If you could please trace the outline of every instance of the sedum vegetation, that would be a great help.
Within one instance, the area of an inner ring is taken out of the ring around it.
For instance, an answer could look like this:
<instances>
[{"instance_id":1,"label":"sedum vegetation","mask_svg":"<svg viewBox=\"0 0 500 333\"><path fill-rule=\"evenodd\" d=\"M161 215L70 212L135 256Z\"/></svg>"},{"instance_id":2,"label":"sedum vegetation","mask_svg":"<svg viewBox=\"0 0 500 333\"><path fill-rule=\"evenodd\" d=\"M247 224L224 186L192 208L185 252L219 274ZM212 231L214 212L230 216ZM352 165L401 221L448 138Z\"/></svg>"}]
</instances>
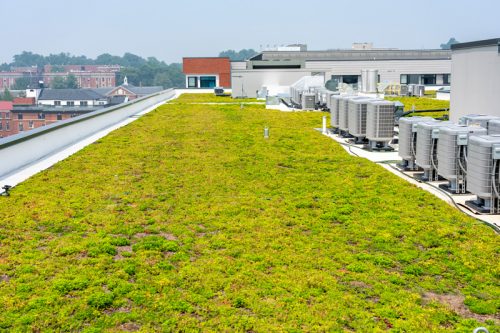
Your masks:
<instances>
[{"instance_id":1,"label":"sedum vegetation","mask_svg":"<svg viewBox=\"0 0 500 333\"><path fill-rule=\"evenodd\" d=\"M265 104L265 101L259 100L255 98L233 98L230 96L217 96L213 93L186 93L181 95L176 99L170 102L170 104L187 103L187 104L192 103L216 103L227 104L250 103L256 103Z\"/></svg>"},{"instance_id":2,"label":"sedum vegetation","mask_svg":"<svg viewBox=\"0 0 500 333\"><path fill-rule=\"evenodd\" d=\"M186 96L175 103L165 105L14 188L10 197L0 197L0 330L12 332L45 331L117 332L122 331L164 332L187 331L235 332L368 331L390 330L411 332L450 331L470 332L479 325L498 331L499 284L498 237L492 230L369 161L348 155L340 146L313 129L321 124L321 115L310 113L269 111L258 105L212 105L184 104L192 97ZM270 126L270 139L263 139L263 126Z\"/></svg>"},{"instance_id":3,"label":"sedum vegetation","mask_svg":"<svg viewBox=\"0 0 500 333\"><path fill-rule=\"evenodd\" d=\"M438 100L434 98L422 97L386 97L385 100L395 101L399 101L404 104L404 111L411 111L414 105L417 112L410 114L410 116L428 116L436 118L439 118L444 116L448 116L449 112L447 111L429 112L423 113L419 113L418 110L448 109L450 108L450 101Z\"/></svg>"}]
</instances>

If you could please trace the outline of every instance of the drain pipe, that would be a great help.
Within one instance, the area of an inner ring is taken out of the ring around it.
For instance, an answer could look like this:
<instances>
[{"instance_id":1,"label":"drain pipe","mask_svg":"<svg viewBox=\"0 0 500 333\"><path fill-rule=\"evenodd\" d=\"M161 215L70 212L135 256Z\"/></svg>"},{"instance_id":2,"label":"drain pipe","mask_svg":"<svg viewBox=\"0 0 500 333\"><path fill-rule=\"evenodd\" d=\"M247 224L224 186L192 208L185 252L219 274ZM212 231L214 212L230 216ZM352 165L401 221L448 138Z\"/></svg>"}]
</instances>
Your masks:
<instances>
[{"instance_id":1,"label":"drain pipe","mask_svg":"<svg viewBox=\"0 0 500 333\"><path fill-rule=\"evenodd\" d=\"M485 333L489 333L488 329L484 327L479 327L475 329L474 329L473 333L481 333L479 332Z\"/></svg>"}]
</instances>

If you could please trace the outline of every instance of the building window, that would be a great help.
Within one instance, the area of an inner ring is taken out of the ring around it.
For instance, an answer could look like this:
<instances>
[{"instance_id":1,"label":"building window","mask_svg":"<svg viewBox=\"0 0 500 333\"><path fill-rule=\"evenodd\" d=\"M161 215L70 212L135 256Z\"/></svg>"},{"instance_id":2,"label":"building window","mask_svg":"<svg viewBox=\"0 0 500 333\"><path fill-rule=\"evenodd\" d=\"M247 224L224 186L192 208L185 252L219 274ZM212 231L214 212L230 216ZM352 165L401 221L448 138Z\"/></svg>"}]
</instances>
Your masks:
<instances>
[{"instance_id":1,"label":"building window","mask_svg":"<svg viewBox=\"0 0 500 333\"><path fill-rule=\"evenodd\" d=\"M200 77L200 87L203 88L212 88L216 87L216 77L214 76L203 76L205 77Z\"/></svg>"},{"instance_id":2,"label":"building window","mask_svg":"<svg viewBox=\"0 0 500 333\"><path fill-rule=\"evenodd\" d=\"M74 104L74 101L67 101L66 104L66 106L74 106L75 102Z\"/></svg>"},{"instance_id":3,"label":"building window","mask_svg":"<svg viewBox=\"0 0 500 333\"><path fill-rule=\"evenodd\" d=\"M427 85L435 85L436 83L436 75L434 74L424 74L426 75L422 75L422 84Z\"/></svg>"},{"instance_id":4,"label":"building window","mask_svg":"<svg viewBox=\"0 0 500 333\"><path fill-rule=\"evenodd\" d=\"M8 120L5 125L7 125L5 127L7 132L8 131L10 130L10 123Z\"/></svg>"},{"instance_id":5,"label":"building window","mask_svg":"<svg viewBox=\"0 0 500 333\"><path fill-rule=\"evenodd\" d=\"M23 114L21 113L19 113L17 118L19 119L17 120L22 120L23 118Z\"/></svg>"},{"instance_id":6,"label":"building window","mask_svg":"<svg viewBox=\"0 0 500 333\"><path fill-rule=\"evenodd\" d=\"M54 105L57 106L61 106L61 101L54 101Z\"/></svg>"},{"instance_id":7,"label":"building window","mask_svg":"<svg viewBox=\"0 0 500 333\"><path fill-rule=\"evenodd\" d=\"M358 75L343 75L342 78L342 82L346 84L354 85L358 84Z\"/></svg>"},{"instance_id":8,"label":"building window","mask_svg":"<svg viewBox=\"0 0 500 333\"><path fill-rule=\"evenodd\" d=\"M40 120L44 120L45 118L45 114L43 113L39 113L38 116L39 121Z\"/></svg>"},{"instance_id":9,"label":"building window","mask_svg":"<svg viewBox=\"0 0 500 333\"><path fill-rule=\"evenodd\" d=\"M188 88L197 88L198 86L198 78L196 77L188 77Z\"/></svg>"},{"instance_id":10,"label":"building window","mask_svg":"<svg viewBox=\"0 0 500 333\"><path fill-rule=\"evenodd\" d=\"M31 119L28 123L30 129L33 129L34 127L34 121L32 120Z\"/></svg>"},{"instance_id":11,"label":"building window","mask_svg":"<svg viewBox=\"0 0 500 333\"><path fill-rule=\"evenodd\" d=\"M5 117L6 119L10 119L10 112L7 112Z\"/></svg>"},{"instance_id":12,"label":"building window","mask_svg":"<svg viewBox=\"0 0 500 333\"><path fill-rule=\"evenodd\" d=\"M57 115L57 120L62 120L62 115L63 114L59 113Z\"/></svg>"},{"instance_id":13,"label":"building window","mask_svg":"<svg viewBox=\"0 0 500 333\"><path fill-rule=\"evenodd\" d=\"M24 127L22 122L19 122L18 126L19 130L20 131L24 131Z\"/></svg>"},{"instance_id":14,"label":"building window","mask_svg":"<svg viewBox=\"0 0 500 333\"><path fill-rule=\"evenodd\" d=\"M88 105L88 101L80 101L80 106L83 107L89 106Z\"/></svg>"},{"instance_id":15,"label":"building window","mask_svg":"<svg viewBox=\"0 0 500 333\"><path fill-rule=\"evenodd\" d=\"M4 116L4 113L0 112L0 118L1 120Z\"/></svg>"},{"instance_id":16,"label":"building window","mask_svg":"<svg viewBox=\"0 0 500 333\"><path fill-rule=\"evenodd\" d=\"M448 85L450 85L451 81L451 74L443 74L443 84Z\"/></svg>"},{"instance_id":17,"label":"building window","mask_svg":"<svg viewBox=\"0 0 500 333\"><path fill-rule=\"evenodd\" d=\"M0 122L0 131L4 130L3 129L3 124L4 123Z\"/></svg>"},{"instance_id":18,"label":"building window","mask_svg":"<svg viewBox=\"0 0 500 333\"><path fill-rule=\"evenodd\" d=\"M402 74L400 77L400 83L403 84L420 84L420 76L422 75L416 74Z\"/></svg>"}]
</instances>

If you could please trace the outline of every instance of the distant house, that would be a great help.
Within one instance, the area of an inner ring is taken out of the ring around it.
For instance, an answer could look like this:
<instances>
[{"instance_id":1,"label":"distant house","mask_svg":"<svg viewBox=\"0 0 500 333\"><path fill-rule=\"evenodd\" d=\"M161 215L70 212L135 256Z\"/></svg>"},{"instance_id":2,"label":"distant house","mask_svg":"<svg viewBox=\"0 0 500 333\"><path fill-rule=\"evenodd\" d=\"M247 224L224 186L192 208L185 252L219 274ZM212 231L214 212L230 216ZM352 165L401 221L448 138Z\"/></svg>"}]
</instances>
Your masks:
<instances>
[{"instance_id":1,"label":"distant house","mask_svg":"<svg viewBox=\"0 0 500 333\"><path fill-rule=\"evenodd\" d=\"M107 97L104 96L91 89L42 89L38 98L38 106L69 107L88 107L103 106L108 104Z\"/></svg>"},{"instance_id":2,"label":"distant house","mask_svg":"<svg viewBox=\"0 0 500 333\"><path fill-rule=\"evenodd\" d=\"M120 96L127 96L128 100L133 100L139 98L159 92L164 90L162 86L153 86L139 87L129 84L126 76L123 84L117 87L111 88L99 88L92 90L107 97Z\"/></svg>"}]
</instances>

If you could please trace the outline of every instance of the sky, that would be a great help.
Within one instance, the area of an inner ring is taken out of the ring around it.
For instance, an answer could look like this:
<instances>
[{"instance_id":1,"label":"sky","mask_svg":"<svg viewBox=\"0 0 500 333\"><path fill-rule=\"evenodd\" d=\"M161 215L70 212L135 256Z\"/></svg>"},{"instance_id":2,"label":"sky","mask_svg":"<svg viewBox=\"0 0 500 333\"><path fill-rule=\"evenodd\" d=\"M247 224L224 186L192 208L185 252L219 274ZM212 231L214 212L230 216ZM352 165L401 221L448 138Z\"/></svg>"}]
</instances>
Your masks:
<instances>
[{"instance_id":1,"label":"sky","mask_svg":"<svg viewBox=\"0 0 500 333\"><path fill-rule=\"evenodd\" d=\"M252 48L258 51L268 46L303 43L311 50L350 48L353 42L373 42L375 47L390 47L406 49L437 48L452 36L461 42L500 37L500 0L420 0L416 1L360 0L254 0L248 1L226 0L162 0L86 0L82 1L60 0L0 0L0 7L3 43L0 49L0 63L11 62L14 55L26 51L47 55L51 53L69 52L73 55L84 55L93 58L102 53L120 55L129 52L145 57L153 56L168 63L182 61L183 56L217 56L221 50Z\"/></svg>"}]
</instances>

